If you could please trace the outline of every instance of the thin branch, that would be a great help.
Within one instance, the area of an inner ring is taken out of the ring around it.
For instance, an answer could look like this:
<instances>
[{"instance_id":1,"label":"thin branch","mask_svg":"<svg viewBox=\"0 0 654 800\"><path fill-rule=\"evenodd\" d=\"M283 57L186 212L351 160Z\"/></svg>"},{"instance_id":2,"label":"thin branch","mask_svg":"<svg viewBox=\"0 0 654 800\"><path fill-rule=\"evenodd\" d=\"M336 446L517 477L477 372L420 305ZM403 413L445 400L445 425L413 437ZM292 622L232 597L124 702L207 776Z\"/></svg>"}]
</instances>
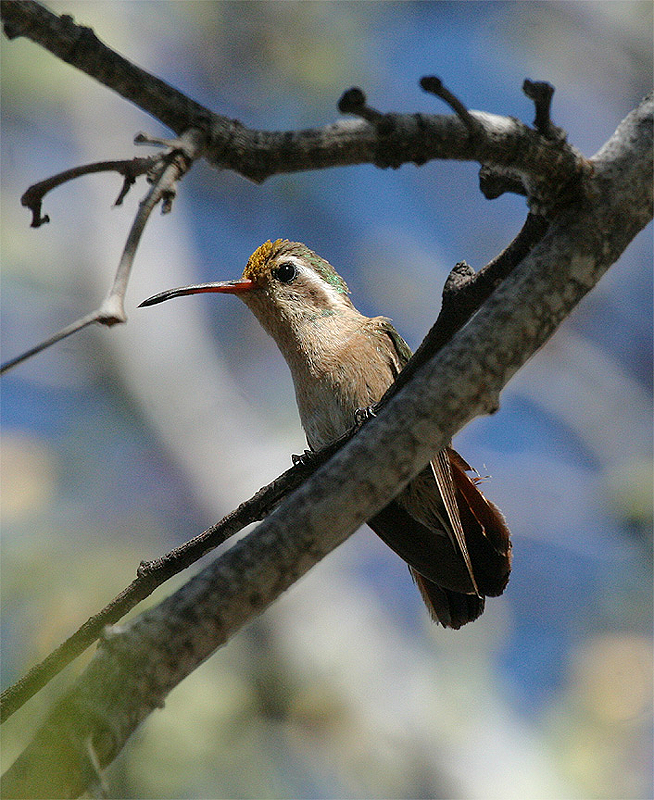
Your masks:
<instances>
[{"instance_id":1,"label":"thin branch","mask_svg":"<svg viewBox=\"0 0 654 800\"><path fill-rule=\"evenodd\" d=\"M0 11L6 37L11 40L23 36L39 44L65 62L71 64L124 97L138 105L180 135L187 129L207 121L207 113L205 108L187 97L162 80L141 69L102 43L91 28L76 24L69 14L58 15L34 0L1 0Z\"/></svg>"},{"instance_id":2,"label":"thin branch","mask_svg":"<svg viewBox=\"0 0 654 800\"><path fill-rule=\"evenodd\" d=\"M194 161L202 154L203 136L197 129L192 129L182 134L180 138L172 142L151 177L152 189L140 204L138 212L130 231L118 266L113 285L102 306L108 317L113 316L115 321L123 322L127 319L124 310L124 298L136 251L146 224L152 211L159 201L163 201L163 212L168 214L177 183L189 169ZM115 324L112 320L104 324Z\"/></svg>"},{"instance_id":3,"label":"thin branch","mask_svg":"<svg viewBox=\"0 0 654 800\"><path fill-rule=\"evenodd\" d=\"M87 621L43 660L30 669L22 678L2 692L0 699L0 722L4 722L66 666L99 638L106 626L118 622L133 608L167 580L191 565L251 523L262 520L289 492L296 488L325 461L335 448L331 447L315 455L317 460L296 465L285 472L210 528L158 559L140 564L135 579L107 605Z\"/></svg>"},{"instance_id":4,"label":"thin branch","mask_svg":"<svg viewBox=\"0 0 654 800\"><path fill-rule=\"evenodd\" d=\"M131 227L110 290L98 308L65 327L36 346L0 365L0 375L94 322L108 326L125 322L127 318L124 308L124 300L133 263L144 228L153 210L159 202L163 201L163 212L170 210L170 204L177 182L188 170L195 159L201 154L202 136L198 130L189 130L164 153L157 157L148 171L148 180L153 184L141 203ZM33 214L46 192L68 180L99 169L93 169L97 164L70 170L34 185L23 195L23 202L27 195L29 201L22 204L32 208ZM115 166L106 169L115 169L116 164L134 162L101 162ZM140 159L141 164L152 159ZM124 197L124 189L119 198Z\"/></svg>"},{"instance_id":5,"label":"thin branch","mask_svg":"<svg viewBox=\"0 0 654 800\"><path fill-rule=\"evenodd\" d=\"M477 137L482 132L479 123L471 114L463 102L445 87L441 79L435 76L425 76L420 81L420 86L426 91L440 98L450 106L461 120L468 131L470 137Z\"/></svg>"},{"instance_id":6,"label":"thin branch","mask_svg":"<svg viewBox=\"0 0 654 800\"><path fill-rule=\"evenodd\" d=\"M414 354L375 408L375 413L408 382L421 366L435 356L468 321L491 295L496 288L524 259L546 234L550 223L543 217L530 213L518 235L498 256L477 272L462 261L454 267L444 285L441 310L436 321Z\"/></svg>"},{"instance_id":7,"label":"thin branch","mask_svg":"<svg viewBox=\"0 0 654 800\"><path fill-rule=\"evenodd\" d=\"M28 350L15 357L4 362L0 367L0 374L3 374L46 349L56 344L71 335L98 321L99 317L100 309L97 309L92 312L80 318Z\"/></svg>"},{"instance_id":8,"label":"thin branch","mask_svg":"<svg viewBox=\"0 0 654 800\"><path fill-rule=\"evenodd\" d=\"M536 115L535 114L534 125L537 131L546 138L556 141L565 141L566 135L563 129L553 124L550 115L551 102L555 90L553 86L547 82L525 79L523 83L523 92L534 102Z\"/></svg>"}]
</instances>

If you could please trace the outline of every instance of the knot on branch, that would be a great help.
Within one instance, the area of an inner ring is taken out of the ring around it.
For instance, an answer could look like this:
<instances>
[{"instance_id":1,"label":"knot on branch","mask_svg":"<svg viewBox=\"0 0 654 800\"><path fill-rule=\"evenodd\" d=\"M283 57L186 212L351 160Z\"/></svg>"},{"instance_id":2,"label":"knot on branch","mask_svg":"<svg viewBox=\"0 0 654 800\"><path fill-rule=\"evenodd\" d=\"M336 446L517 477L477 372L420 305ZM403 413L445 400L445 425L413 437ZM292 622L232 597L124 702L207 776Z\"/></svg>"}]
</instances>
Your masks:
<instances>
[{"instance_id":1,"label":"knot on branch","mask_svg":"<svg viewBox=\"0 0 654 800\"><path fill-rule=\"evenodd\" d=\"M474 269L465 261L461 261L456 264L450 272L445 282L443 289L443 306L468 284L476 274Z\"/></svg>"},{"instance_id":2,"label":"knot on branch","mask_svg":"<svg viewBox=\"0 0 654 800\"><path fill-rule=\"evenodd\" d=\"M510 174L501 173L498 169L483 164L479 172L479 186L480 190L486 199L490 200L495 199L508 192L520 195L527 196L527 191L525 185L520 179Z\"/></svg>"},{"instance_id":3,"label":"knot on branch","mask_svg":"<svg viewBox=\"0 0 654 800\"><path fill-rule=\"evenodd\" d=\"M533 81L525 78L522 88L525 95L534 102L535 110L534 127L543 137L564 144L567 140L567 134L563 129L553 124L550 117L551 102L555 89L550 83L543 81Z\"/></svg>"},{"instance_id":4,"label":"knot on branch","mask_svg":"<svg viewBox=\"0 0 654 800\"><path fill-rule=\"evenodd\" d=\"M563 163L570 164L569 173L563 181L547 179L531 180L509 167L482 165L479 174L479 188L487 199L494 199L507 192L526 195L530 209L535 215L552 217L562 209L578 201L583 195L586 184L585 180L592 172L592 164L580 153L567 143L567 133L552 122L550 115L554 87L548 82L525 79L522 88L524 93L535 105L534 129L540 138L540 145L535 141L534 148L546 146L553 158L553 163L558 169Z\"/></svg>"}]
</instances>

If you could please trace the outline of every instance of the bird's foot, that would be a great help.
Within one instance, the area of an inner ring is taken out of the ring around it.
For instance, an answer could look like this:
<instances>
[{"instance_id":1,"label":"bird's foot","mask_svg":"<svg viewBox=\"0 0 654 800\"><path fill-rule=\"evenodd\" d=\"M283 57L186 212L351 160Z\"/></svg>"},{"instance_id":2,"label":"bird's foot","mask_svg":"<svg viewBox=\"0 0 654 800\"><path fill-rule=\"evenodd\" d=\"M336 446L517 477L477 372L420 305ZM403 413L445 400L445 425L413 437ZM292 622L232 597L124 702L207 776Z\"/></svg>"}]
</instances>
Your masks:
<instances>
[{"instance_id":1,"label":"bird's foot","mask_svg":"<svg viewBox=\"0 0 654 800\"><path fill-rule=\"evenodd\" d=\"M355 424L359 426L366 422L370 419L376 416L376 414L373 406L369 406L364 408L357 408L354 414Z\"/></svg>"},{"instance_id":2,"label":"bird's foot","mask_svg":"<svg viewBox=\"0 0 654 800\"><path fill-rule=\"evenodd\" d=\"M316 453L311 450L305 450L303 454L293 454L291 455L293 466L301 466L306 467L314 460Z\"/></svg>"}]
</instances>

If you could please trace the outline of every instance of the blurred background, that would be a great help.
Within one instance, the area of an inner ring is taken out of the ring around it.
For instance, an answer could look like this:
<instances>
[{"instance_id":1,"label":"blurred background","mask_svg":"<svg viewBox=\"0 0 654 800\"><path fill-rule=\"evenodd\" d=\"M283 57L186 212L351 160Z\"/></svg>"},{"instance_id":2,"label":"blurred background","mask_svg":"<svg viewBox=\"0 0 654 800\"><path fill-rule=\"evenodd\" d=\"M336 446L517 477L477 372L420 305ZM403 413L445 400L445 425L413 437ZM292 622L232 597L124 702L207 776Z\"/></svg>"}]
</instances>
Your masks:
<instances>
[{"instance_id":1,"label":"blurred background","mask_svg":"<svg viewBox=\"0 0 654 800\"><path fill-rule=\"evenodd\" d=\"M651 798L652 524L652 229L643 232L555 336L505 389L499 414L473 422L454 442L458 450L485 476L484 491L503 509L514 535L514 570L507 590L477 622L455 633L432 626L404 564L364 527L182 684L136 733L107 775L111 796L142 798ZM506 196L489 203L478 193L476 164L436 162L384 171L368 166L274 177L260 187L199 162L181 185L172 215L152 217L140 247L127 299L128 325L82 331L2 378L2 682L8 686L130 582L140 560L156 557L210 524L290 465L290 455L304 449L289 373L279 353L244 305L229 297L193 297L150 309L136 309L141 299L174 285L239 276L250 253L267 238L300 239L329 260L345 278L362 313L387 315L414 348L436 318L445 275L461 258L479 268L512 239L527 213L523 198ZM417 87L421 75L436 74L471 108L532 121L534 108L520 90L525 76L554 83L553 119L585 155L592 156L652 85L652 5L648 2L347 2L71 2L49 2L57 13L70 13L114 49L218 112L256 128L295 129L332 123L341 91L359 85L379 110L449 112ZM121 208L111 208L122 181L114 174L84 178L61 187L44 201L52 223L34 231L19 198L29 184L80 163L145 154L130 143L138 130L167 135L158 122L27 40L2 41L2 352L5 361L95 307L108 288L145 183L137 184ZM88 655L69 668L3 727L5 768L23 748L46 710L85 665ZM172 591L168 583L150 602Z\"/></svg>"}]
</instances>

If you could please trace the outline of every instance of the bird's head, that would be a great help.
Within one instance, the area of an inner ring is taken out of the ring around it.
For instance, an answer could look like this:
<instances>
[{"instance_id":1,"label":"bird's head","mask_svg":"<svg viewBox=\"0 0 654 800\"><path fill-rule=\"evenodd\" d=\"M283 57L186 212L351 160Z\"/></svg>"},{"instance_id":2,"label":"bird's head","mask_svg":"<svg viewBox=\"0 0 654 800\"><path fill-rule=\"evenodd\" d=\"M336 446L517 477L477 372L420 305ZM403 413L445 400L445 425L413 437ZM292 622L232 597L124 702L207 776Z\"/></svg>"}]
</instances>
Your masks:
<instances>
[{"instance_id":1,"label":"bird's head","mask_svg":"<svg viewBox=\"0 0 654 800\"><path fill-rule=\"evenodd\" d=\"M317 323L322 319L353 310L346 283L328 262L301 243L278 239L274 242L268 241L263 244L250 256L241 278L236 280L193 285L164 291L143 301L140 306L154 305L175 297L200 293L222 293L235 294L248 305L266 330L279 341L280 329L286 331Z\"/></svg>"}]
</instances>

